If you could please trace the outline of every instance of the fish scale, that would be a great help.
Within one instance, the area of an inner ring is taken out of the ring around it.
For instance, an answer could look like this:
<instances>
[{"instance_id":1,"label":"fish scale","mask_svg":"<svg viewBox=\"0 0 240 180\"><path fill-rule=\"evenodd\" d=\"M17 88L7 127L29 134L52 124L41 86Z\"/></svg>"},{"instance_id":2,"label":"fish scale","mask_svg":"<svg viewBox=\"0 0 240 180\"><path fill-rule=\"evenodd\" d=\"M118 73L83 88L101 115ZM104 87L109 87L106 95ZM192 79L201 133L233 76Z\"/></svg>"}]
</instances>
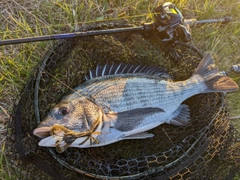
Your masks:
<instances>
[{"instance_id":1,"label":"fish scale","mask_svg":"<svg viewBox=\"0 0 240 180\"><path fill-rule=\"evenodd\" d=\"M199 88L196 88L196 83L199 87L199 84L195 77L191 78L185 82L186 81L174 83L166 81L159 80L153 79L147 79L141 76L139 77L135 76L134 78L122 78L116 83L112 83L111 79L106 80L101 83L93 84L86 87L81 91L88 92L95 101L105 109L110 109L111 111L118 112L126 111L130 109L142 108L147 107L156 107L168 109L173 105L179 106L182 101L182 99L199 93ZM107 108L103 107L107 105Z\"/></svg>"}]
</instances>

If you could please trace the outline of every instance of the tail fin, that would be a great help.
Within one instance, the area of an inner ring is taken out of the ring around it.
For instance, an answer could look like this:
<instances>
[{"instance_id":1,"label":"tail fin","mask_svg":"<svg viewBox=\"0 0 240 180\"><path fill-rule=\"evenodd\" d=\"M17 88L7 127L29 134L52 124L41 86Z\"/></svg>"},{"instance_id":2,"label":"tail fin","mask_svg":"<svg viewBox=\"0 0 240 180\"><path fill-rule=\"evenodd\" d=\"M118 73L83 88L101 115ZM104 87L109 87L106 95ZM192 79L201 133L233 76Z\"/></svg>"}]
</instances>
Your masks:
<instances>
[{"instance_id":1,"label":"tail fin","mask_svg":"<svg viewBox=\"0 0 240 180\"><path fill-rule=\"evenodd\" d=\"M229 77L220 75L217 67L214 67L214 61L212 57L209 53L205 54L205 55L195 71L194 74L195 75L197 74L204 78L207 88L206 92L230 92L238 90L238 85L230 78Z\"/></svg>"}]
</instances>

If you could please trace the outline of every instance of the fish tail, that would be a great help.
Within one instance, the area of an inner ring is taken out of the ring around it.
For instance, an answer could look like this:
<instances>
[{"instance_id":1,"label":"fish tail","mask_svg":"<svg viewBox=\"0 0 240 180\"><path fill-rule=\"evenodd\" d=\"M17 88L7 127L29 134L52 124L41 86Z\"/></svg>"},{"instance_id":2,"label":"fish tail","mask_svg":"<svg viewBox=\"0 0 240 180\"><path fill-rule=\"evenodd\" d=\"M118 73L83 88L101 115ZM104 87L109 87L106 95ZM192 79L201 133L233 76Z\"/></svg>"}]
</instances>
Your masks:
<instances>
[{"instance_id":1,"label":"fish tail","mask_svg":"<svg viewBox=\"0 0 240 180\"><path fill-rule=\"evenodd\" d=\"M221 75L217 67L214 67L214 61L212 57L209 53L205 54L205 55L200 63L194 73L194 75L200 75L204 80L207 87L206 93L207 92L230 92L238 90L238 85L230 78L226 76Z\"/></svg>"}]
</instances>

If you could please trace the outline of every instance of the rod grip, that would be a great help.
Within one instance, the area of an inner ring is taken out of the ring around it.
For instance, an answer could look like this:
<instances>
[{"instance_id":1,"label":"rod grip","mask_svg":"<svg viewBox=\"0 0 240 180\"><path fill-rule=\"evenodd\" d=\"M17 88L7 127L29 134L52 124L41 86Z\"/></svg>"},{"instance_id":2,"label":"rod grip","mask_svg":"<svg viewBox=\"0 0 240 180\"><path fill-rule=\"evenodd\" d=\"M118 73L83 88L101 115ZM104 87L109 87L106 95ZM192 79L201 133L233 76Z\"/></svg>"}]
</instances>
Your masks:
<instances>
[{"instance_id":1,"label":"rod grip","mask_svg":"<svg viewBox=\"0 0 240 180\"><path fill-rule=\"evenodd\" d=\"M236 64L238 65L232 65L230 69L235 72L240 73L240 64Z\"/></svg>"}]
</instances>

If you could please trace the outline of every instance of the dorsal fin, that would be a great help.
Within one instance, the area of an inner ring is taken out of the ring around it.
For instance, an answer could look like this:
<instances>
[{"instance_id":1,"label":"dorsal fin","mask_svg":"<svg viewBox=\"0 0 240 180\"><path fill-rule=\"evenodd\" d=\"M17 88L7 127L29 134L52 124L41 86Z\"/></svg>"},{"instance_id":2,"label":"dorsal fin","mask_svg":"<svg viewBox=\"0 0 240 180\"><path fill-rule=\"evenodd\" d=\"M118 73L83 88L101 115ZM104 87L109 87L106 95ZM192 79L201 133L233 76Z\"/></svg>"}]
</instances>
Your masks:
<instances>
[{"instance_id":1,"label":"dorsal fin","mask_svg":"<svg viewBox=\"0 0 240 180\"><path fill-rule=\"evenodd\" d=\"M93 79L97 77L102 77L110 75L131 74L144 74L158 76L162 77L171 78L171 77L167 72L166 70L157 66L151 66L139 65L121 64L114 64L110 65L108 64L103 65L105 66L101 66L97 65L96 69L90 70L89 71L89 75L84 77L86 80Z\"/></svg>"}]
</instances>

